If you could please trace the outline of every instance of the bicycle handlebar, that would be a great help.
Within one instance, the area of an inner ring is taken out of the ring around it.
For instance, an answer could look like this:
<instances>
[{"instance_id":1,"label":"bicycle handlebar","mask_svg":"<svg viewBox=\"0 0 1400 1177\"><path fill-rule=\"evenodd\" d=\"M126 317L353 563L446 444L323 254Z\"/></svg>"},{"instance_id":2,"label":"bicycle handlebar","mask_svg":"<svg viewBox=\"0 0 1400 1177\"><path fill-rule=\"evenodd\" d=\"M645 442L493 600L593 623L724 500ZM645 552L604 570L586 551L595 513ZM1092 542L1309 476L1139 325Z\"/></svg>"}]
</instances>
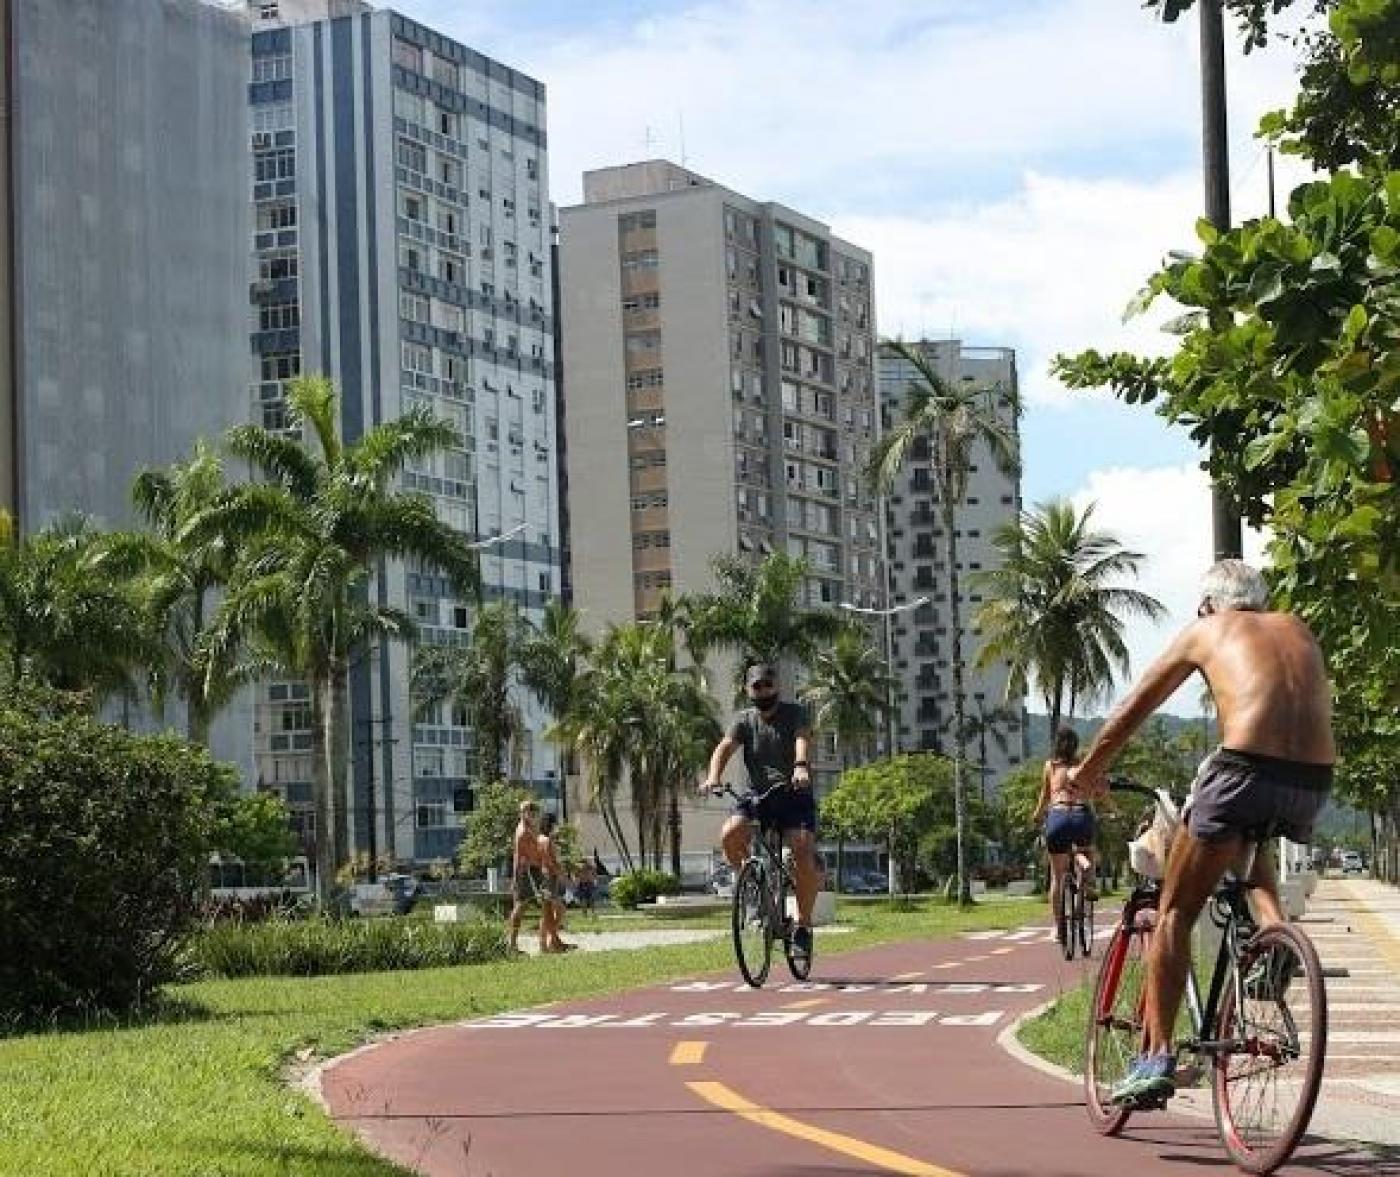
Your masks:
<instances>
[{"instance_id":1,"label":"bicycle handlebar","mask_svg":"<svg viewBox=\"0 0 1400 1177\"><path fill-rule=\"evenodd\" d=\"M739 792L729 783L723 782L718 790L713 791L719 795L727 794L736 801L743 802L747 801L757 804L765 800L776 791L786 786L788 782L779 783L771 786L763 792L751 792L745 795Z\"/></svg>"}]
</instances>

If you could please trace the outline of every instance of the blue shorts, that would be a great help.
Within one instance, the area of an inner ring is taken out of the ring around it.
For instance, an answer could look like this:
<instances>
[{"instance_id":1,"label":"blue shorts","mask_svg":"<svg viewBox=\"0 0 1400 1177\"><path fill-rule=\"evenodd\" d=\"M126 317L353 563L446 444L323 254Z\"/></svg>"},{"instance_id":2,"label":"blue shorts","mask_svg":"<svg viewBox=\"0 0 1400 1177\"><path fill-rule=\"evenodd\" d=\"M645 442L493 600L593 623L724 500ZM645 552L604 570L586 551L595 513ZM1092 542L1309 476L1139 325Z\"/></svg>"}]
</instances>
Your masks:
<instances>
[{"instance_id":1,"label":"blue shorts","mask_svg":"<svg viewBox=\"0 0 1400 1177\"><path fill-rule=\"evenodd\" d=\"M1048 851L1053 854L1068 854L1076 847L1088 847L1093 845L1096 832L1096 824L1093 812L1086 806L1072 807L1053 807L1049 810L1045 823L1045 838Z\"/></svg>"},{"instance_id":2,"label":"blue shorts","mask_svg":"<svg viewBox=\"0 0 1400 1177\"><path fill-rule=\"evenodd\" d=\"M751 793L734 805L733 813L759 823L764 827L773 827L784 833L796 830L805 830L815 834L817 823L817 807L814 793L811 787L799 789L787 786L775 791L760 803L755 803L755 795Z\"/></svg>"}]
</instances>

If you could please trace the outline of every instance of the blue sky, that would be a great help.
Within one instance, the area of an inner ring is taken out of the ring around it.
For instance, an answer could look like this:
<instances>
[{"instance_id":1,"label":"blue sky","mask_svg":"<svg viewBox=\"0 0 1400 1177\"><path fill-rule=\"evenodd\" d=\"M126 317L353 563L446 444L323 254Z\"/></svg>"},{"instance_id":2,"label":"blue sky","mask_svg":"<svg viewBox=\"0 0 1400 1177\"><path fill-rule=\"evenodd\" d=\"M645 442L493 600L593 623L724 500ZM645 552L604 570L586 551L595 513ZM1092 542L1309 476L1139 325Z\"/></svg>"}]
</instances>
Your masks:
<instances>
[{"instance_id":1,"label":"blue sky","mask_svg":"<svg viewBox=\"0 0 1400 1177\"><path fill-rule=\"evenodd\" d=\"M1026 501L1061 495L1098 504L1096 519L1149 557L1142 581L1184 623L1194 608L1194 584L1210 555L1204 488L1189 441L1145 410L1062 389L1048 374L1052 355L1089 346L1165 351L1170 343L1155 327L1166 313L1124 325L1121 310L1169 248L1190 247L1201 201L1195 20L1165 27L1131 0L593 0L400 0L399 9L543 81L549 89L551 194L559 205L578 201L583 169L653 156L684 157L691 167L753 197L794 205L875 253L877 316L882 334L958 336L970 344L1015 346L1023 382ZM1265 168L1253 131L1260 113L1287 102L1293 88L1292 57L1283 49L1230 60L1233 191L1237 217L1263 212ZM1170 626L1134 625L1128 639L1138 668L1160 647ZM1173 703L1183 711L1196 708L1185 692Z\"/></svg>"}]
</instances>

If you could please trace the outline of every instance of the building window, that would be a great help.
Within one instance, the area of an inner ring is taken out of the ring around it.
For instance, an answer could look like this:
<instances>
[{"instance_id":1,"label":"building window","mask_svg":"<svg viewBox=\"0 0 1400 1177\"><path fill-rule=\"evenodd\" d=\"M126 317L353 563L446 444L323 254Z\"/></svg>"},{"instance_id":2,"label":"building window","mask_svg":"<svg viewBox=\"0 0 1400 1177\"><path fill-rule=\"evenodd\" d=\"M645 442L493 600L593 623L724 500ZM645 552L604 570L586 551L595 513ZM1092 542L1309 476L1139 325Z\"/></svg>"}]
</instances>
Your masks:
<instances>
[{"instance_id":1,"label":"building window","mask_svg":"<svg viewBox=\"0 0 1400 1177\"><path fill-rule=\"evenodd\" d=\"M299 326L299 305L294 302L264 305L259 308L259 331L269 331L291 329Z\"/></svg>"},{"instance_id":2,"label":"building window","mask_svg":"<svg viewBox=\"0 0 1400 1177\"><path fill-rule=\"evenodd\" d=\"M252 81L256 83L286 80L292 78L292 58L290 54L273 56L259 57L253 58Z\"/></svg>"},{"instance_id":3,"label":"building window","mask_svg":"<svg viewBox=\"0 0 1400 1177\"><path fill-rule=\"evenodd\" d=\"M295 153L293 149L287 148L257 153L254 160L254 177L256 182L267 182L295 178Z\"/></svg>"},{"instance_id":4,"label":"building window","mask_svg":"<svg viewBox=\"0 0 1400 1177\"><path fill-rule=\"evenodd\" d=\"M256 226L258 232L275 231L295 227L297 223L297 209L295 203L260 204L257 209Z\"/></svg>"},{"instance_id":5,"label":"building window","mask_svg":"<svg viewBox=\"0 0 1400 1177\"><path fill-rule=\"evenodd\" d=\"M425 148L420 144L406 138L401 137L398 141L396 152L396 158L399 165L411 171L421 174L427 173L427 153Z\"/></svg>"},{"instance_id":6,"label":"building window","mask_svg":"<svg viewBox=\"0 0 1400 1177\"><path fill-rule=\"evenodd\" d=\"M261 357L260 371L262 381L275 381L292 379L300 373L300 354L296 352L268 353Z\"/></svg>"}]
</instances>

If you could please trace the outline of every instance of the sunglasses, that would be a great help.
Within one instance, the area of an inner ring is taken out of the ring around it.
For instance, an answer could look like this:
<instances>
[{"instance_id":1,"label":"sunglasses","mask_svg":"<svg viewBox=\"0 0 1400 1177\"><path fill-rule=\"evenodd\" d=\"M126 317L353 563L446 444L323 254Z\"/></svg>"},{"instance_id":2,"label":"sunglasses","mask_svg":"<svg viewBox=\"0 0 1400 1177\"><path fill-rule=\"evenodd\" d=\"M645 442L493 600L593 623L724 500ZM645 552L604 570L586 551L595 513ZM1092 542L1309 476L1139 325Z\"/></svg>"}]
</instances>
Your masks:
<instances>
[{"instance_id":1,"label":"sunglasses","mask_svg":"<svg viewBox=\"0 0 1400 1177\"><path fill-rule=\"evenodd\" d=\"M1197 618L1203 618L1214 613L1215 609L1209 598L1202 600L1196 612Z\"/></svg>"},{"instance_id":2,"label":"sunglasses","mask_svg":"<svg viewBox=\"0 0 1400 1177\"><path fill-rule=\"evenodd\" d=\"M774 688L776 684L771 680L765 679L750 683L750 690L770 690Z\"/></svg>"}]
</instances>

